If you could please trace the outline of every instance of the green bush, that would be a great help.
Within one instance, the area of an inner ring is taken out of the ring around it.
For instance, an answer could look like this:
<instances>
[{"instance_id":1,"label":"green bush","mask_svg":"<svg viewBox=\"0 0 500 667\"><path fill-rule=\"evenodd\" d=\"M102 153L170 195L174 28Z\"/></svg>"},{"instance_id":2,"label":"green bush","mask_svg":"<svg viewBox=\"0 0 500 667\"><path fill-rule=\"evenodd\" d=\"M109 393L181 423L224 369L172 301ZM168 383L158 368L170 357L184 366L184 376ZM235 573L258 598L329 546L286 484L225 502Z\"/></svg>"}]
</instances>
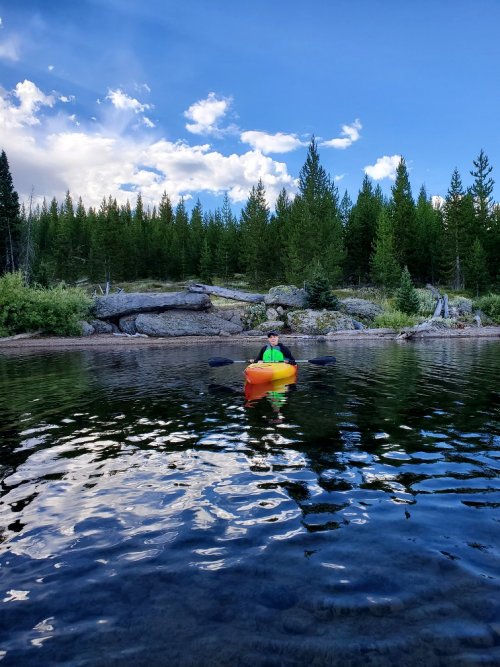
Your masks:
<instances>
[{"instance_id":1,"label":"green bush","mask_svg":"<svg viewBox=\"0 0 500 667\"><path fill-rule=\"evenodd\" d=\"M249 305L245 308L242 317L242 321L245 329L253 329L263 322L267 321L266 312L266 307L264 303L257 303Z\"/></svg>"},{"instance_id":2,"label":"green bush","mask_svg":"<svg viewBox=\"0 0 500 667\"><path fill-rule=\"evenodd\" d=\"M396 310L388 311L376 316L374 322L376 328L383 328L400 329L413 326L418 322L418 317Z\"/></svg>"},{"instance_id":3,"label":"green bush","mask_svg":"<svg viewBox=\"0 0 500 667\"><path fill-rule=\"evenodd\" d=\"M412 279L407 267L405 267L401 275L401 279L400 286L396 294L396 304L398 310L409 315L416 314L419 312L419 307L420 307L418 295L413 285Z\"/></svg>"},{"instance_id":4,"label":"green bush","mask_svg":"<svg viewBox=\"0 0 500 667\"><path fill-rule=\"evenodd\" d=\"M5 274L0 279L0 336L4 336L39 330L45 333L50 333L58 335L77 335L82 331L78 321L83 319L88 315L92 300L80 289L59 287L51 289L27 287L24 283L21 273Z\"/></svg>"},{"instance_id":5,"label":"green bush","mask_svg":"<svg viewBox=\"0 0 500 667\"><path fill-rule=\"evenodd\" d=\"M311 280L305 284L305 288L307 296L307 307L313 309L319 309L336 310L339 305L339 300L332 292L331 285L320 264L318 263L313 271Z\"/></svg>"},{"instance_id":6,"label":"green bush","mask_svg":"<svg viewBox=\"0 0 500 667\"><path fill-rule=\"evenodd\" d=\"M500 324L500 295L496 294L489 294L491 295L484 296L474 301L474 306L479 309L488 316L491 320L497 324Z\"/></svg>"}]
</instances>

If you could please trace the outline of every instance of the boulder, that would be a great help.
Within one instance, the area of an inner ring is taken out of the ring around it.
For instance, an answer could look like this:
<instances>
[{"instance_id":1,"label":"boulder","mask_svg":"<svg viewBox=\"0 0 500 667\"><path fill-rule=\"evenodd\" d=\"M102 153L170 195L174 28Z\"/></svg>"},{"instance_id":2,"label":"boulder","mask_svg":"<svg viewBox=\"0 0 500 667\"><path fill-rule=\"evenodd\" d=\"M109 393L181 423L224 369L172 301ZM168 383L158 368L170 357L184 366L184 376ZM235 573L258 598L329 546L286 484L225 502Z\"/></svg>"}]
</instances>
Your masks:
<instances>
[{"instance_id":1,"label":"boulder","mask_svg":"<svg viewBox=\"0 0 500 667\"><path fill-rule=\"evenodd\" d=\"M224 333L235 334L242 332L241 326L211 313L196 313L180 310L171 310L161 313L141 314L136 317L135 324L137 332L155 337L197 336L216 336Z\"/></svg>"},{"instance_id":2,"label":"boulder","mask_svg":"<svg viewBox=\"0 0 500 667\"><path fill-rule=\"evenodd\" d=\"M135 315L129 315L124 317L120 318L119 323L119 330L124 333L131 335L135 335L137 332L135 321L137 316Z\"/></svg>"},{"instance_id":3,"label":"boulder","mask_svg":"<svg viewBox=\"0 0 500 667\"><path fill-rule=\"evenodd\" d=\"M267 332L275 330L279 332L285 327L285 322L280 320L270 320L257 325L256 329L261 332Z\"/></svg>"},{"instance_id":4,"label":"boulder","mask_svg":"<svg viewBox=\"0 0 500 667\"><path fill-rule=\"evenodd\" d=\"M242 310L236 309L228 309L222 308L220 309L215 309L211 312L217 316L223 319L234 323L243 328L242 319Z\"/></svg>"},{"instance_id":5,"label":"boulder","mask_svg":"<svg viewBox=\"0 0 500 667\"><path fill-rule=\"evenodd\" d=\"M114 328L112 324L101 320L95 319L90 323L94 330L96 334L110 334L114 332Z\"/></svg>"},{"instance_id":6,"label":"boulder","mask_svg":"<svg viewBox=\"0 0 500 667\"><path fill-rule=\"evenodd\" d=\"M80 321L79 324L81 328L81 335L86 337L94 334L95 332L94 328L92 325L85 321Z\"/></svg>"},{"instance_id":7,"label":"boulder","mask_svg":"<svg viewBox=\"0 0 500 667\"><path fill-rule=\"evenodd\" d=\"M161 312L172 309L195 310L208 310L211 306L209 294L202 294L186 292L154 293L122 293L96 297L94 301L94 313L97 318L104 319L123 317L124 315L156 311Z\"/></svg>"},{"instance_id":8,"label":"boulder","mask_svg":"<svg viewBox=\"0 0 500 667\"><path fill-rule=\"evenodd\" d=\"M273 308L268 308L266 311L266 316L268 320L268 321L279 320L279 314L277 309ZM281 310L283 310L282 307Z\"/></svg>"},{"instance_id":9,"label":"boulder","mask_svg":"<svg viewBox=\"0 0 500 667\"><path fill-rule=\"evenodd\" d=\"M307 310L297 310L288 312L288 324L292 332L315 335L327 334L332 331L351 330L355 329L352 319L344 314L337 311L319 310L305 309Z\"/></svg>"},{"instance_id":10,"label":"boulder","mask_svg":"<svg viewBox=\"0 0 500 667\"><path fill-rule=\"evenodd\" d=\"M341 311L356 318L360 318L366 321L373 320L375 317L383 312L382 308L376 304L364 299L352 298L341 299L339 303Z\"/></svg>"},{"instance_id":11,"label":"boulder","mask_svg":"<svg viewBox=\"0 0 500 667\"><path fill-rule=\"evenodd\" d=\"M292 285L288 286L282 285L270 288L268 295L265 296L265 302L266 306L282 306L296 308L304 308L307 301L307 296L305 290Z\"/></svg>"}]
</instances>

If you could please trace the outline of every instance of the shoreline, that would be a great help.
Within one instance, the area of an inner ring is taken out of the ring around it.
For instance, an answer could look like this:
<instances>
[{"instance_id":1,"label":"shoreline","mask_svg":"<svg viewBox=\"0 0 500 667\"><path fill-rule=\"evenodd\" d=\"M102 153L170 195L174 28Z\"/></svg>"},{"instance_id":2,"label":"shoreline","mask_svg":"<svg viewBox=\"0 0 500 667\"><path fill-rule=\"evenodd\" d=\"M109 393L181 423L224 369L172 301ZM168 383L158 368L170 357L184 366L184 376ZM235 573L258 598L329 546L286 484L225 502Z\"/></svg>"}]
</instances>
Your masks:
<instances>
[{"instance_id":1,"label":"shoreline","mask_svg":"<svg viewBox=\"0 0 500 667\"><path fill-rule=\"evenodd\" d=\"M0 339L0 351L4 349L61 349L99 347L150 346L195 345L210 343L233 342L256 342L266 337L264 332L262 336L239 334L231 336L185 336L158 338L150 337L116 336L112 334L96 334L86 337L72 337L43 336L19 338ZM341 331L326 335L283 334L279 337L290 342L304 340L323 342L328 341L383 341L396 340L400 342L409 342L400 337L401 332L397 330L379 329L367 329L363 330ZM481 328L471 327L460 329L441 329L417 332L409 340L446 339L491 339L500 338L500 326L486 326Z\"/></svg>"}]
</instances>

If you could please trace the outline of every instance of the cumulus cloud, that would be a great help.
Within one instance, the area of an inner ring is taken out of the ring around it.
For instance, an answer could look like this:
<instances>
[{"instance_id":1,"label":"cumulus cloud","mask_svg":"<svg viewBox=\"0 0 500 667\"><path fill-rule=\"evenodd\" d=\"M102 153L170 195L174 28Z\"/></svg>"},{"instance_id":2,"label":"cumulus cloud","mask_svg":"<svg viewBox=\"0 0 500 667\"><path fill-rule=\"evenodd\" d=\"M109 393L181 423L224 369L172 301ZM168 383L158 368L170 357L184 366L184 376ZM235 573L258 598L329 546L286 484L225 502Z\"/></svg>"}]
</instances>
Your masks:
<instances>
[{"instance_id":1,"label":"cumulus cloud","mask_svg":"<svg viewBox=\"0 0 500 667\"><path fill-rule=\"evenodd\" d=\"M246 131L241 133L240 137L241 141L248 144L253 148L260 151L265 154L272 153L286 153L308 144L303 142L294 134L287 134L279 132L275 134L270 134L259 131Z\"/></svg>"},{"instance_id":2,"label":"cumulus cloud","mask_svg":"<svg viewBox=\"0 0 500 667\"><path fill-rule=\"evenodd\" d=\"M226 114L231 104L231 99L222 97L218 98L214 92L211 92L206 99L197 101L184 112L184 116L189 120L194 122L185 124L186 129L193 134L202 135L217 135L222 133L223 131L218 124Z\"/></svg>"},{"instance_id":3,"label":"cumulus cloud","mask_svg":"<svg viewBox=\"0 0 500 667\"><path fill-rule=\"evenodd\" d=\"M145 111L151 108L151 105L141 103L136 99L129 96L120 89L113 90L109 89L106 98L110 100L114 107L120 110L130 110L137 114Z\"/></svg>"},{"instance_id":4,"label":"cumulus cloud","mask_svg":"<svg viewBox=\"0 0 500 667\"><path fill-rule=\"evenodd\" d=\"M37 113L42 106L52 107L54 104L54 100L53 96L47 96L31 81L26 80L17 84L14 90L11 94L5 94L0 97L0 127L8 129L30 125L38 125L41 120L37 117ZM19 104L11 103L11 97L17 98Z\"/></svg>"},{"instance_id":5,"label":"cumulus cloud","mask_svg":"<svg viewBox=\"0 0 500 667\"><path fill-rule=\"evenodd\" d=\"M387 178L395 180L397 168L401 160L401 155L394 155L392 156L385 156L378 158L375 164L364 167L365 174L377 181Z\"/></svg>"},{"instance_id":6,"label":"cumulus cloud","mask_svg":"<svg viewBox=\"0 0 500 667\"><path fill-rule=\"evenodd\" d=\"M122 204L136 192L140 191L146 204L157 204L164 190L177 202L181 196L188 198L204 192L219 194L227 191L234 202L244 202L252 186L262 179L271 205L282 188L294 189L295 183L285 164L274 160L256 149L240 154L225 155L212 149L209 144L191 145L185 142L146 137L143 133L116 133L116 122L110 121L109 128L101 121L96 123L60 113L56 107L50 117L40 114L42 105L52 106L61 103L50 96L44 95L33 83L25 81L17 86L13 95L0 90L0 144L7 152L17 191L26 200L33 186L37 197L50 199L54 196L61 201L68 189L74 198L81 196L86 206L98 206L104 197L112 195Z\"/></svg>"},{"instance_id":7,"label":"cumulus cloud","mask_svg":"<svg viewBox=\"0 0 500 667\"><path fill-rule=\"evenodd\" d=\"M329 140L322 141L319 146L328 147L344 150L360 139L360 130L363 128L358 118L351 125L343 124L340 137Z\"/></svg>"}]
</instances>

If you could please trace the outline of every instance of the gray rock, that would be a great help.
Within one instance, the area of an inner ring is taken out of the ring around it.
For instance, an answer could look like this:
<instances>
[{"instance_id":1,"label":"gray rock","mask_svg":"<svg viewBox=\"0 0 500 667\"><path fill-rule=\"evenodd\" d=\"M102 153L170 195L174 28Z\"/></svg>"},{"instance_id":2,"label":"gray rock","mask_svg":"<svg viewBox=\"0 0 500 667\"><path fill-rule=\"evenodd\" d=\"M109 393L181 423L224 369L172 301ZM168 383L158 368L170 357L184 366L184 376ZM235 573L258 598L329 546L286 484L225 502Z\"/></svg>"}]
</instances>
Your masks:
<instances>
[{"instance_id":1,"label":"gray rock","mask_svg":"<svg viewBox=\"0 0 500 667\"><path fill-rule=\"evenodd\" d=\"M280 332L284 328L285 322L278 320L273 320L271 321L267 321L257 325L256 329L261 332L267 332L275 330Z\"/></svg>"},{"instance_id":2,"label":"gray rock","mask_svg":"<svg viewBox=\"0 0 500 667\"><path fill-rule=\"evenodd\" d=\"M281 306L297 308L304 308L307 301L307 296L305 290L292 285L288 286L282 285L271 288L265 298L265 302L266 306Z\"/></svg>"},{"instance_id":3,"label":"gray rock","mask_svg":"<svg viewBox=\"0 0 500 667\"><path fill-rule=\"evenodd\" d=\"M121 332L133 335L137 333L137 330L135 322L137 315L129 315L124 317L120 318L119 323L119 329Z\"/></svg>"},{"instance_id":4,"label":"gray rock","mask_svg":"<svg viewBox=\"0 0 500 667\"><path fill-rule=\"evenodd\" d=\"M234 323L242 327L243 327L242 320L242 311L237 309L215 309L211 312L217 316L223 319Z\"/></svg>"},{"instance_id":5,"label":"gray rock","mask_svg":"<svg viewBox=\"0 0 500 667\"><path fill-rule=\"evenodd\" d=\"M273 308L268 308L266 311L266 316L268 321L275 321L280 319L279 316L277 309Z\"/></svg>"},{"instance_id":6,"label":"gray rock","mask_svg":"<svg viewBox=\"0 0 500 667\"><path fill-rule=\"evenodd\" d=\"M110 334L114 332L113 325L107 322L100 320L95 319L90 324L94 329L95 333L100 334Z\"/></svg>"},{"instance_id":7,"label":"gray rock","mask_svg":"<svg viewBox=\"0 0 500 667\"><path fill-rule=\"evenodd\" d=\"M302 310L289 311L287 318L289 327L293 332L314 335L327 334L332 331L351 330L355 329L352 319L337 311L317 310L308 309Z\"/></svg>"},{"instance_id":8,"label":"gray rock","mask_svg":"<svg viewBox=\"0 0 500 667\"><path fill-rule=\"evenodd\" d=\"M81 335L84 336L89 336L94 334L95 332L94 328L92 325L85 321L80 321L79 323L81 327Z\"/></svg>"},{"instance_id":9,"label":"gray rock","mask_svg":"<svg viewBox=\"0 0 500 667\"><path fill-rule=\"evenodd\" d=\"M122 293L96 297L94 303L94 313L98 319L107 319L132 314L156 311L160 312L172 309L195 310L208 310L211 306L210 296L206 294L193 293L187 292L155 293Z\"/></svg>"},{"instance_id":10,"label":"gray rock","mask_svg":"<svg viewBox=\"0 0 500 667\"><path fill-rule=\"evenodd\" d=\"M383 312L382 308L376 304L364 299L350 298L340 300L340 309L349 315L367 320L373 320L375 317Z\"/></svg>"},{"instance_id":11,"label":"gray rock","mask_svg":"<svg viewBox=\"0 0 500 667\"><path fill-rule=\"evenodd\" d=\"M137 332L156 337L187 336L215 336L223 333L234 334L242 332L242 327L211 313L194 313L190 311L176 310L170 310L162 313L142 314L138 315L135 321Z\"/></svg>"}]
</instances>

